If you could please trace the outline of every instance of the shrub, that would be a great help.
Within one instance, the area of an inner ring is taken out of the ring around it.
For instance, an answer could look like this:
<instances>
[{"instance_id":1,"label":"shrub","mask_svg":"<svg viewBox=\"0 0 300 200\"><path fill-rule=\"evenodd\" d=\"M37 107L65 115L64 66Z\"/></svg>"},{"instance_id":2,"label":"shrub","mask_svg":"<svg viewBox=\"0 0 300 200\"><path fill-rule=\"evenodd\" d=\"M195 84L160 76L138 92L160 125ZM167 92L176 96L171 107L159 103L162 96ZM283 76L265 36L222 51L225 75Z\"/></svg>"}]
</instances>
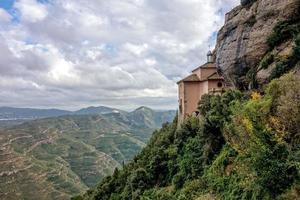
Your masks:
<instances>
[{"instance_id":1,"label":"shrub","mask_svg":"<svg viewBox=\"0 0 300 200\"><path fill-rule=\"evenodd\" d=\"M182 188L182 186L183 186L185 182L185 178L183 174L179 172L179 173L174 176L172 180L172 183L176 190L177 189Z\"/></svg>"},{"instance_id":2,"label":"shrub","mask_svg":"<svg viewBox=\"0 0 300 200\"><path fill-rule=\"evenodd\" d=\"M270 80L281 77L284 74L288 72L295 67L295 65L299 62L300 58L300 34L298 34L295 39L295 46L293 49L293 53L285 60L278 63L275 68L272 72L270 76Z\"/></svg>"},{"instance_id":3,"label":"shrub","mask_svg":"<svg viewBox=\"0 0 300 200\"><path fill-rule=\"evenodd\" d=\"M260 63L260 67L263 69L267 69L271 63L272 64L274 61L274 55L271 53L267 53L269 54L266 54Z\"/></svg>"},{"instance_id":4,"label":"shrub","mask_svg":"<svg viewBox=\"0 0 300 200\"><path fill-rule=\"evenodd\" d=\"M169 191L169 188L162 188L160 189L154 189L146 191L143 195L143 196L140 197L141 200L177 200L174 195L173 195L171 191Z\"/></svg>"},{"instance_id":5,"label":"shrub","mask_svg":"<svg viewBox=\"0 0 300 200\"><path fill-rule=\"evenodd\" d=\"M295 22L295 19L291 19L293 20L282 21L277 24L274 28L272 33L267 40L267 43L269 47L269 51L273 50L274 48L283 42L289 39L291 39L295 36L300 32L300 26L299 22Z\"/></svg>"},{"instance_id":6,"label":"shrub","mask_svg":"<svg viewBox=\"0 0 300 200\"><path fill-rule=\"evenodd\" d=\"M291 148L297 148L300 141L300 102L299 98L300 94L300 76L291 74L287 74L281 78L275 80L270 83L267 89L267 95L269 95L273 102L272 113L278 121L277 123L280 124L281 130L278 130L278 126L274 123L271 122L270 125L275 130L278 132L282 130L284 132L283 137L284 141L291 145Z\"/></svg>"}]
</instances>

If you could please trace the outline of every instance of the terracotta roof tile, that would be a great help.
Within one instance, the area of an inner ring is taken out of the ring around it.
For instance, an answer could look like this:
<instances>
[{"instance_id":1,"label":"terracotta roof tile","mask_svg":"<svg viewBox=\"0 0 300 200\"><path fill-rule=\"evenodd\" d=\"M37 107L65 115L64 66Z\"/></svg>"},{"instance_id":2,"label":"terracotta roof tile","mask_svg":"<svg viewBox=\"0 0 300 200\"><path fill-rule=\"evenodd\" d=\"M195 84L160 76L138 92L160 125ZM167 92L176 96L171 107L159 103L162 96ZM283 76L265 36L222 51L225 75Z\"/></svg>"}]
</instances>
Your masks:
<instances>
[{"instance_id":1,"label":"terracotta roof tile","mask_svg":"<svg viewBox=\"0 0 300 200\"><path fill-rule=\"evenodd\" d=\"M178 82L178 83L183 82L195 82L200 81L199 77L195 74L192 74L183 79Z\"/></svg>"},{"instance_id":2,"label":"terracotta roof tile","mask_svg":"<svg viewBox=\"0 0 300 200\"><path fill-rule=\"evenodd\" d=\"M208 77L207 79L210 80L215 79L220 80L218 79L223 79L223 77L222 77L216 72L215 72L209 76Z\"/></svg>"},{"instance_id":3,"label":"terracotta roof tile","mask_svg":"<svg viewBox=\"0 0 300 200\"><path fill-rule=\"evenodd\" d=\"M205 64L198 67L191 72L193 72L199 69L200 68L216 68L216 67L215 63L205 63Z\"/></svg>"}]
</instances>

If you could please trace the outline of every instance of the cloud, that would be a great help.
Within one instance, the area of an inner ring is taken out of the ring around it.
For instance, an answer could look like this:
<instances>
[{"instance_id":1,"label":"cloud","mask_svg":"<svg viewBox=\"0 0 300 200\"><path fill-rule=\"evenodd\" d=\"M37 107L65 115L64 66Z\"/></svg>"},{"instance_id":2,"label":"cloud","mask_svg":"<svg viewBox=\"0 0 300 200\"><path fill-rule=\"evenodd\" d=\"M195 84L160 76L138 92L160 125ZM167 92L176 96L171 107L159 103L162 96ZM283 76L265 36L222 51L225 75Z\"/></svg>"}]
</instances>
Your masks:
<instances>
[{"instance_id":1,"label":"cloud","mask_svg":"<svg viewBox=\"0 0 300 200\"><path fill-rule=\"evenodd\" d=\"M16 8L20 11L21 15L21 20L25 22L33 23L36 22L41 21L47 17L48 13L46 6L44 4L40 3L35 0L18 0L15 4L15 8Z\"/></svg>"},{"instance_id":2,"label":"cloud","mask_svg":"<svg viewBox=\"0 0 300 200\"><path fill-rule=\"evenodd\" d=\"M18 22L12 22L12 17L4 10L0 10L0 41L0 106L53 107L72 109L93 105L106 105L126 109L132 109L137 106L144 105L160 109L176 109L177 88L176 81L187 74L195 67L205 62L205 56L209 46L213 46L215 41L211 37L223 24L225 12L238 4L238 0L176 0L172 1L164 0L112 0L108 1L90 0L55 0L42 3L36 0L17 0L13 6L19 14Z\"/></svg>"},{"instance_id":3,"label":"cloud","mask_svg":"<svg viewBox=\"0 0 300 200\"><path fill-rule=\"evenodd\" d=\"M10 22L11 18L12 18L7 11L1 8L0 9L0 23L5 23Z\"/></svg>"}]
</instances>

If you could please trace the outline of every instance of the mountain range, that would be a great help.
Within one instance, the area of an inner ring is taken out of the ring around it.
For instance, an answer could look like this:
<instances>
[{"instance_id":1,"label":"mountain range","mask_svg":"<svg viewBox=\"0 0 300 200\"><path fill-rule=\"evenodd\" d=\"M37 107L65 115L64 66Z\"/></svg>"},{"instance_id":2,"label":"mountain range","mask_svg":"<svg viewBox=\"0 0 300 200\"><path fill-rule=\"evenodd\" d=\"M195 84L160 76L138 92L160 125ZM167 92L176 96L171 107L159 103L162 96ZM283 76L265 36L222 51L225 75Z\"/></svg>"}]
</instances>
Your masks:
<instances>
[{"instance_id":1,"label":"mountain range","mask_svg":"<svg viewBox=\"0 0 300 200\"><path fill-rule=\"evenodd\" d=\"M55 110L22 109L16 108L0 108L2 119L9 119L9 116L19 120L11 120L21 124L16 125L10 124L4 128L0 129L0 199L67 199L86 190L95 186L97 182L106 176L111 175L116 167L122 168L123 164L129 161L146 145L154 130L162 126L161 124L168 121L171 122L176 114L176 111L155 111L146 107L141 107L131 112L105 107L91 107L74 112Z\"/></svg>"},{"instance_id":2,"label":"mountain range","mask_svg":"<svg viewBox=\"0 0 300 200\"><path fill-rule=\"evenodd\" d=\"M177 112L173 110L165 111L156 111L149 108L143 106L131 112L129 112L122 110L103 106L95 107L91 107L83 108L76 111L72 111L56 109L42 109L26 108L4 107L0 107L0 127L8 127L20 124L24 122L37 119L54 117L70 115L89 115L93 114L110 115L119 114L128 117L132 120L139 120L139 124L145 117L146 121L150 116L150 121L146 122L148 126L156 127L156 128L160 126L162 122L171 121L176 113Z\"/></svg>"}]
</instances>

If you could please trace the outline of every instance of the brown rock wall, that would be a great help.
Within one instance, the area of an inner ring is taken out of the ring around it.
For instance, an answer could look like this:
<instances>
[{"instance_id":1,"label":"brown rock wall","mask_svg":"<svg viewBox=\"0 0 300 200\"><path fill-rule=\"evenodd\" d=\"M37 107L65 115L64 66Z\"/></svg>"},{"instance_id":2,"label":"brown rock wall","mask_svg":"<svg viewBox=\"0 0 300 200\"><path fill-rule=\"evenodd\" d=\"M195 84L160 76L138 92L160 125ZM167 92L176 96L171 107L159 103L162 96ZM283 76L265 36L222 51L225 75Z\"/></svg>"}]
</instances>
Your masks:
<instances>
[{"instance_id":1,"label":"brown rock wall","mask_svg":"<svg viewBox=\"0 0 300 200\"><path fill-rule=\"evenodd\" d=\"M252 68L256 67L267 51L268 50L267 39L272 32L275 25L280 21L287 20L293 17L298 11L298 6L299 0L258 0L248 6L238 6L226 15L226 19L225 24L219 32L218 34L216 48L216 65L223 75L228 85L237 87L241 89L247 89L248 85L245 75Z\"/></svg>"}]
</instances>

